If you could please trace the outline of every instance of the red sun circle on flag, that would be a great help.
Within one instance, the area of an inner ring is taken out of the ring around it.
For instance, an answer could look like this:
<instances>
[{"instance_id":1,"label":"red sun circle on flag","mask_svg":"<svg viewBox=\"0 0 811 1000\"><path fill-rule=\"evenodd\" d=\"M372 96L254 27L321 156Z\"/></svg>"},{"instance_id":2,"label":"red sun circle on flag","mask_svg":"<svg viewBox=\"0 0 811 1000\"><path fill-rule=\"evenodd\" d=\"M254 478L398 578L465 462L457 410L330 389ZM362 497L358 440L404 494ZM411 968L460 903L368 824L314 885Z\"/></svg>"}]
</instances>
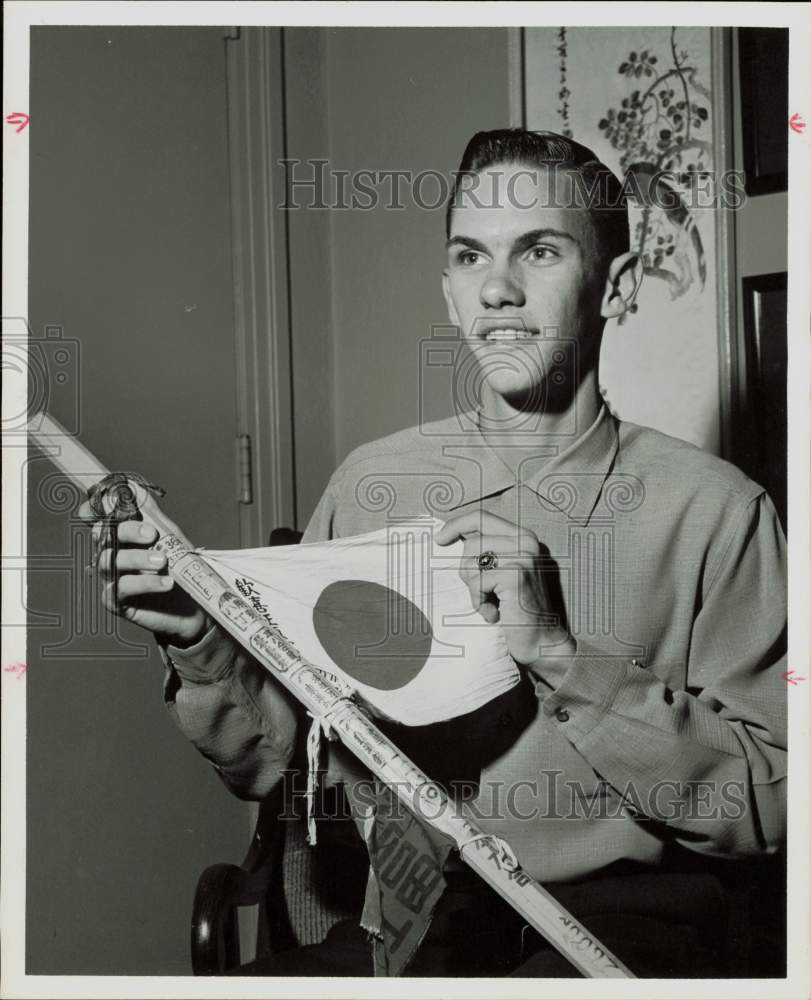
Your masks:
<instances>
[{"instance_id":1,"label":"red sun circle on flag","mask_svg":"<svg viewBox=\"0 0 811 1000\"><path fill-rule=\"evenodd\" d=\"M432 626L425 614L411 601L399 592L371 581L357 580L340 580L331 583L321 591L313 610L313 627L319 641L334 663L351 678L369 687L387 691L402 688L415 678L427 663L433 639Z\"/></svg>"}]
</instances>

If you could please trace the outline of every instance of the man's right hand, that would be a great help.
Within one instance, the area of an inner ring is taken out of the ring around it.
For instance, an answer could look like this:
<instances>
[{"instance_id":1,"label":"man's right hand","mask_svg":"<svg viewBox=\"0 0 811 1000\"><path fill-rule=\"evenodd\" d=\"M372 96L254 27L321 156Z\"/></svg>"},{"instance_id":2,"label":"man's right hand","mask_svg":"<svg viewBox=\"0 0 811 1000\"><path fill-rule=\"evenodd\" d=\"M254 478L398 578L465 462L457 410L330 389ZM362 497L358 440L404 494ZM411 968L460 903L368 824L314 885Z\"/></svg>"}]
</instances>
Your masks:
<instances>
[{"instance_id":1,"label":"man's right hand","mask_svg":"<svg viewBox=\"0 0 811 1000\"><path fill-rule=\"evenodd\" d=\"M117 550L113 567L113 549L108 546L99 553L97 569L103 584L102 604L114 613L154 633L160 641L182 648L193 645L205 636L212 623L197 603L180 588L168 574L166 557L163 553L149 549L159 537L156 528L139 521L122 521L117 526ZM85 520L94 521L95 517L86 503L78 512Z\"/></svg>"}]
</instances>

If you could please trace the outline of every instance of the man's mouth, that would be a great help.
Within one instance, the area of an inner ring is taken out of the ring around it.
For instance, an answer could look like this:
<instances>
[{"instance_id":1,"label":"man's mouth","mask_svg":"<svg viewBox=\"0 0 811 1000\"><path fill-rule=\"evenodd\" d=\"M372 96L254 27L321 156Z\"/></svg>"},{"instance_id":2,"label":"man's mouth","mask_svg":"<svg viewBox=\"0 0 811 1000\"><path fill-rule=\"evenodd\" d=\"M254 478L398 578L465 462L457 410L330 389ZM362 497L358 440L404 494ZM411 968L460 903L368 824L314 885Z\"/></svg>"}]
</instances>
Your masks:
<instances>
[{"instance_id":1,"label":"man's mouth","mask_svg":"<svg viewBox=\"0 0 811 1000\"><path fill-rule=\"evenodd\" d=\"M491 329L484 334L483 339L487 341L504 341L527 340L532 338L538 335L538 332L521 328L500 328L498 329Z\"/></svg>"},{"instance_id":2,"label":"man's mouth","mask_svg":"<svg viewBox=\"0 0 811 1000\"><path fill-rule=\"evenodd\" d=\"M476 339L494 342L523 341L539 336L539 330L525 325L522 321L504 319L499 321L482 322L474 331Z\"/></svg>"}]
</instances>

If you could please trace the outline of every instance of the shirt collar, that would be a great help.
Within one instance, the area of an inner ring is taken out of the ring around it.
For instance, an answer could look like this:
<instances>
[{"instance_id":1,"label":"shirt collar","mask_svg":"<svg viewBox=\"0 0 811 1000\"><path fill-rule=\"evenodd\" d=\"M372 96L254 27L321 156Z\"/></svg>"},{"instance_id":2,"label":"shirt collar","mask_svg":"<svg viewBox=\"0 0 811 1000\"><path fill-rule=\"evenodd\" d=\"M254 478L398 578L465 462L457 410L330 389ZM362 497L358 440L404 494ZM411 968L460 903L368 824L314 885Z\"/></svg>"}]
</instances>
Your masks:
<instances>
[{"instance_id":1,"label":"shirt collar","mask_svg":"<svg viewBox=\"0 0 811 1000\"><path fill-rule=\"evenodd\" d=\"M462 507L521 485L535 492L543 503L566 514L573 521L583 524L587 523L598 501L602 488L614 462L618 446L617 422L603 403L595 420L587 430L556 455L557 446L539 442L537 453L523 462L516 476L495 448L488 444L481 433L476 412L465 414L478 433L481 449L480 480L475 490L469 492Z\"/></svg>"}]
</instances>

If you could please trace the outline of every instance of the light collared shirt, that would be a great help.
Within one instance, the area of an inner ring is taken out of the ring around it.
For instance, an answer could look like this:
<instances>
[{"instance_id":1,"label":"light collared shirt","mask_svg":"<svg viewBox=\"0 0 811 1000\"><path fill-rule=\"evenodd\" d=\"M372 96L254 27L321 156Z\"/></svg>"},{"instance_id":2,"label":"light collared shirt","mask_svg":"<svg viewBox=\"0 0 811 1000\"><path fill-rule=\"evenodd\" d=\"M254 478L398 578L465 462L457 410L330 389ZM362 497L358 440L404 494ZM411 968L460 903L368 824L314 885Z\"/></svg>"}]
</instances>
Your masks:
<instances>
[{"instance_id":1,"label":"light collared shirt","mask_svg":"<svg viewBox=\"0 0 811 1000\"><path fill-rule=\"evenodd\" d=\"M542 657L513 690L477 713L416 732L398 726L394 737L430 775L461 789L483 828L508 840L526 871L542 881L570 880L623 858L656 865L671 841L707 854L738 855L777 849L785 833L786 739L786 684L785 680L786 580L784 537L766 492L732 466L682 441L615 419L603 408L591 428L571 427L570 438L544 438L529 423L521 463L510 462L496 436L485 442L473 413L403 431L355 450L333 475L304 535L304 542L356 535L428 513L443 519L463 510L486 510L535 533L558 568L560 606L578 649L546 671ZM246 655L211 632L196 648L182 652L171 648L167 698L180 727L215 764L229 787L244 797L263 797L289 761L295 738L295 713L289 697ZM349 751L331 744L330 779L352 783L365 777Z\"/></svg>"}]
</instances>

